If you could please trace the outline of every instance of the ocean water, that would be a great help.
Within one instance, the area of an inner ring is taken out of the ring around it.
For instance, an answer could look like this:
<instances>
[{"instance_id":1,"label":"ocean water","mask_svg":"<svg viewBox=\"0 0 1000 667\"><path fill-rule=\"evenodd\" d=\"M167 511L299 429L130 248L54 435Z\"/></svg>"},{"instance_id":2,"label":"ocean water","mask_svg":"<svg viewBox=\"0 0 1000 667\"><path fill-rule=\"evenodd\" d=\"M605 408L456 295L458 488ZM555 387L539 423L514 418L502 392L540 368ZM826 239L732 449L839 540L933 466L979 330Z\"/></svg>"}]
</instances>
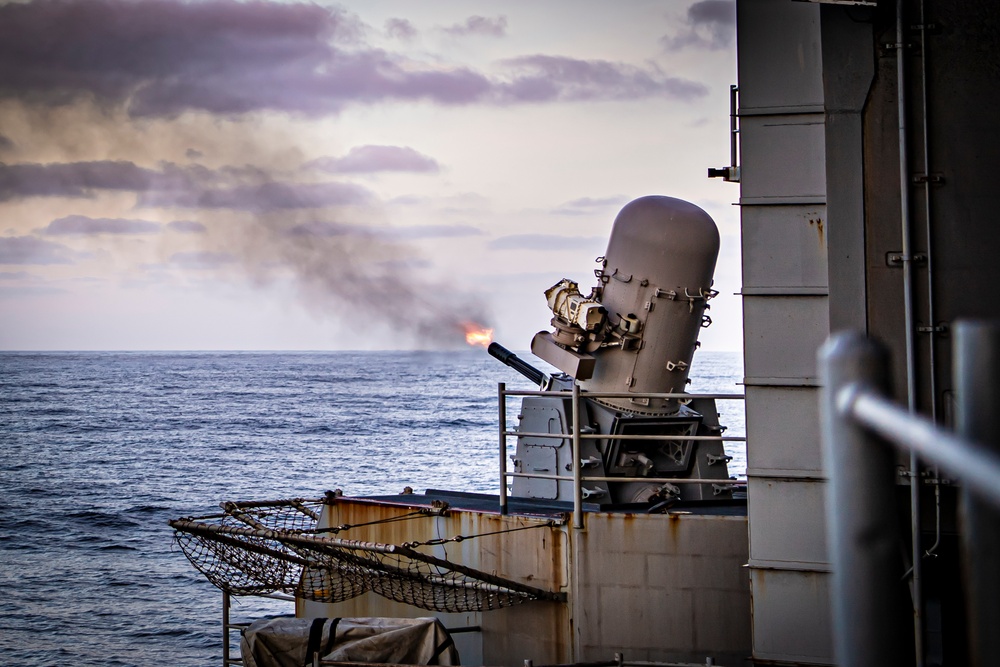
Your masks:
<instances>
[{"instance_id":1,"label":"ocean water","mask_svg":"<svg viewBox=\"0 0 1000 667\"><path fill-rule=\"evenodd\" d=\"M526 380L478 349L459 352L275 353L0 353L0 665L98 667L163 664L179 667L221 664L221 594L191 566L173 542L167 519L214 513L221 501L321 496L325 490L339 488L350 496L399 491L406 486L497 493L497 382L506 382L509 388L532 389ZM701 351L693 364L691 391L737 393L743 366L739 355ZM743 401L724 401L719 408L729 436L744 434ZM288 602L242 601L234 616L291 612ZM727 443L733 475L745 472L745 450L740 443ZM509 411L509 424L516 424L516 400Z\"/></svg>"}]
</instances>

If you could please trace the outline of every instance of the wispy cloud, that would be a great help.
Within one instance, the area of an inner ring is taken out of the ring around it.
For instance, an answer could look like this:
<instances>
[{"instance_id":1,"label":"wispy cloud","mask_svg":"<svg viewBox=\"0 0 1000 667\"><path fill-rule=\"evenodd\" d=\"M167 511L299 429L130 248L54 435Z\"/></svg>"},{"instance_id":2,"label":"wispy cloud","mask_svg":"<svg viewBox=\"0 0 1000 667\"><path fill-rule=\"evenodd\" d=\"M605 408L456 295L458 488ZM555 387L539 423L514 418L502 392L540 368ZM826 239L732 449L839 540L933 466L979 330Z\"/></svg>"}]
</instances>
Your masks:
<instances>
[{"instance_id":1,"label":"wispy cloud","mask_svg":"<svg viewBox=\"0 0 1000 667\"><path fill-rule=\"evenodd\" d=\"M385 21L384 29L387 36L403 41L409 41L416 37L418 32L414 25L409 20L401 18L391 18Z\"/></svg>"},{"instance_id":2,"label":"wispy cloud","mask_svg":"<svg viewBox=\"0 0 1000 667\"><path fill-rule=\"evenodd\" d=\"M500 237L490 242L488 247L494 250L521 250L550 252L560 250L573 250L588 249L596 246L600 246L607 240L603 237L580 237L539 234L519 234Z\"/></svg>"},{"instance_id":3,"label":"wispy cloud","mask_svg":"<svg viewBox=\"0 0 1000 667\"><path fill-rule=\"evenodd\" d=\"M735 0L701 0L688 7L686 23L676 34L664 36L660 40L661 45L670 52L692 47L714 50L727 48L734 43L736 31L736 11Z\"/></svg>"},{"instance_id":4,"label":"wispy cloud","mask_svg":"<svg viewBox=\"0 0 1000 667\"><path fill-rule=\"evenodd\" d=\"M206 226L200 222L187 220L170 221L165 227L170 231L187 234L201 234L207 232Z\"/></svg>"},{"instance_id":5,"label":"wispy cloud","mask_svg":"<svg viewBox=\"0 0 1000 667\"><path fill-rule=\"evenodd\" d=\"M285 233L290 236L324 238L347 237L378 237L387 241L408 241L441 238L457 238L485 235L481 229L468 225L417 225L405 227L364 226L325 221L311 221L293 226Z\"/></svg>"},{"instance_id":6,"label":"wispy cloud","mask_svg":"<svg viewBox=\"0 0 1000 667\"><path fill-rule=\"evenodd\" d=\"M374 202L374 195L361 185L340 183L312 183L266 182L267 183L216 188L203 188L196 185L181 191L153 190L139 193L136 204L141 207L151 207L203 209L226 209L257 212L368 204Z\"/></svg>"},{"instance_id":7,"label":"wispy cloud","mask_svg":"<svg viewBox=\"0 0 1000 667\"><path fill-rule=\"evenodd\" d=\"M560 215L586 215L604 212L608 209L620 207L627 201L626 195L614 195L609 197L597 198L584 197L569 201L551 210L551 212Z\"/></svg>"},{"instance_id":8,"label":"wispy cloud","mask_svg":"<svg viewBox=\"0 0 1000 667\"><path fill-rule=\"evenodd\" d=\"M419 225L408 227L400 227L383 230L385 235L400 239L411 240L441 238L455 238L477 236L481 236L485 234L481 229L468 225Z\"/></svg>"},{"instance_id":9,"label":"wispy cloud","mask_svg":"<svg viewBox=\"0 0 1000 667\"><path fill-rule=\"evenodd\" d=\"M504 60L504 64L509 67L512 74L508 83L501 86L501 98L513 102L533 102L629 99L663 96L689 100L707 95L708 89L704 84L666 74L656 66L651 64L644 68L626 64L600 60L584 60L557 56L533 55Z\"/></svg>"},{"instance_id":10,"label":"wispy cloud","mask_svg":"<svg viewBox=\"0 0 1000 667\"><path fill-rule=\"evenodd\" d=\"M216 269L236 263L237 259L233 254L222 252L200 251L184 252L174 253L169 259L170 264L184 269L203 270L207 270Z\"/></svg>"},{"instance_id":11,"label":"wispy cloud","mask_svg":"<svg viewBox=\"0 0 1000 667\"><path fill-rule=\"evenodd\" d=\"M377 145L366 145L351 148L347 155L339 157L325 157L310 161L302 166L332 173L420 172L440 172L440 165L436 160L409 147Z\"/></svg>"},{"instance_id":12,"label":"wispy cloud","mask_svg":"<svg viewBox=\"0 0 1000 667\"><path fill-rule=\"evenodd\" d=\"M69 264L74 263L74 252L66 246L31 236L15 236L13 237L0 237L0 264L33 265Z\"/></svg>"},{"instance_id":13,"label":"wispy cloud","mask_svg":"<svg viewBox=\"0 0 1000 667\"><path fill-rule=\"evenodd\" d=\"M40 230L43 235L99 235L106 234L117 235L152 234L160 232L162 228L161 223L138 219L102 218L92 218L81 215L71 215L56 219Z\"/></svg>"},{"instance_id":14,"label":"wispy cloud","mask_svg":"<svg viewBox=\"0 0 1000 667\"><path fill-rule=\"evenodd\" d=\"M446 33L457 36L478 35L482 35L494 37L502 37L506 35L507 23L507 17L502 15L493 18L475 15L467 18L464 22L454 24L443 29Z\"/></svg>"}]
</instances>

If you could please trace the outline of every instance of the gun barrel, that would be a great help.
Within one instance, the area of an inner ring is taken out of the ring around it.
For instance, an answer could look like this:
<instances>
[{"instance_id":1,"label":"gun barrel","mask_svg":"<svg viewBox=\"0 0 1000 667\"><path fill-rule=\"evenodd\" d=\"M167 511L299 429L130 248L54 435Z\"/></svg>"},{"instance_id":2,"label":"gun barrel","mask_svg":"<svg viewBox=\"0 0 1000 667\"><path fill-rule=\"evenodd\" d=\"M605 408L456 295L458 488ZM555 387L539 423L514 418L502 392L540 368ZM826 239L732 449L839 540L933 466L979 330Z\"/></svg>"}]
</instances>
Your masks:
<instances>
[{"instance_id":1,"label":"gun barrel","mask_svg":"<svg viewBox=\"0 0 1000 667\"><path fill-rule=\"evenodd\" d=\"M489 354L508 366L517 371L529 380L538 385L542 385L548 381L548 377L545 373L522 360L515 354L496 342L492 342L488 347Z\"/></svg>"}]
</instances>

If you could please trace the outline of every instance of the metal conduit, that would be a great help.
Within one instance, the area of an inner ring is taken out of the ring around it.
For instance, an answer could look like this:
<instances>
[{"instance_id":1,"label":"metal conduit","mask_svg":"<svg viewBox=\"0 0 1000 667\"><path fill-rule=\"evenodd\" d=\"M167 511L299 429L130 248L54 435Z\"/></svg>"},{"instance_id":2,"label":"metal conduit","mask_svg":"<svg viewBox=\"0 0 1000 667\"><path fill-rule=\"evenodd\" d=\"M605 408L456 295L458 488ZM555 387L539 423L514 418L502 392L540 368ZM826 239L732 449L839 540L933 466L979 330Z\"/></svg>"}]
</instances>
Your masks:
<instances>
[{"instance_id":1,"label":"metal conduit","mask_svg":"<svg viewBox=\"0 0 1000 667\"><path fill-rule=\"evenodd\" d=\"M929 135L927 58L927 23L924 0L919 0L919 17L921 84L922 133L924 180L924 216L926 240L926 278L928 319L926 328L929 343L928 362L928 372L930 399L930 416L933 421L937 422L936 355L936 342L937 328L934 303L932 218L931 211L931 177ZM933 556L940 543L941 537L941 507L940 474L936 467L933 474L935 498L935 541L925 552L925 556Z\"/></svg>"},{"instance_id":2,"label":"metal conduit","mask_svg":"<svg viewBox=\"0 0 1000 667\"><path fill-rule=\"evenodd\" d=\"M904 329L906 357L907 404L910 413L917 413L916 367L914 346L915 322L913 307L913 251L911 242L909 156L907 132L906 45L904 0L896 0L896 43L900 190L900 211L903 281L904 317ZM924 666L923 627L922 565L923 552L920 537L920 464L915 452L910 454L910 494L912 574L911 579L913 610L915 665L920 667Z\"/></svg>"}]
</instances>

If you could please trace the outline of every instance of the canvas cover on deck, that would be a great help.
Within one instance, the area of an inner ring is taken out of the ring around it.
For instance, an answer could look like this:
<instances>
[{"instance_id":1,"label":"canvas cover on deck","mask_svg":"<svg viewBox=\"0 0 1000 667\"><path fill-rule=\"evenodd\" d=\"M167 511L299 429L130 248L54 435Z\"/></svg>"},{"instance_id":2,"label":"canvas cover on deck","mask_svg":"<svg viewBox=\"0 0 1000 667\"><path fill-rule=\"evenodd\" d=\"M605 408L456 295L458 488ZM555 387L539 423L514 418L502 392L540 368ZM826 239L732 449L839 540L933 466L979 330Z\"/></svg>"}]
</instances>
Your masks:
<instances>
[{"instance_id":1,"label":"canvas cover on deck","mask_svg":"<svg viewBox=\"0 0 1000 667\"><path fill-rule=\"evenodd\" d=\"M258 620L243 631L240 644L244 667L307 667L313 665L313 654L318 651L323 660L342 662L386 663L421 665L459 665L459 655L449 634L437 618L388 618L370 617L348 618L301 618L284 617Z\"/></svg>"}]
</instances>

